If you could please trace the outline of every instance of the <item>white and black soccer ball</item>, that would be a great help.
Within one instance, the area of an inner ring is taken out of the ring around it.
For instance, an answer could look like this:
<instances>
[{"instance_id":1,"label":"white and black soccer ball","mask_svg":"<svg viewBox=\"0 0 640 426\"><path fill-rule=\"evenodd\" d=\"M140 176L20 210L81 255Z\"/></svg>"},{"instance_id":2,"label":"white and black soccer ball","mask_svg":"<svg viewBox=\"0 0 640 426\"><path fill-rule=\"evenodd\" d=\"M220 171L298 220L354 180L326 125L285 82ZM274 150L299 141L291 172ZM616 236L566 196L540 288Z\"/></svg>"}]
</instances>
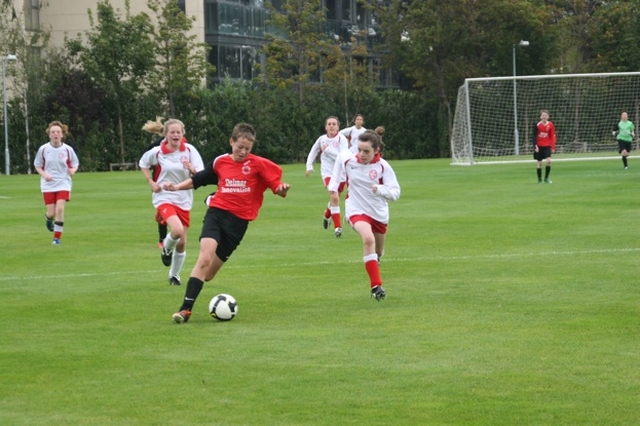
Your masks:
<instances>
[{"instance_id":1,"label":"white and black soccer ball","mask_svg":"<svg viewBox=\"0 0 640 426\"><path fill-rule=\"evenodd\" d=\"M234 297L228 294L222 294L217 295L212 298L209 304L209 309L210 315L214 318L219 321L229 321L233 319L237 313L238 309L237 303Z\"/></svg>"}]
</instances>

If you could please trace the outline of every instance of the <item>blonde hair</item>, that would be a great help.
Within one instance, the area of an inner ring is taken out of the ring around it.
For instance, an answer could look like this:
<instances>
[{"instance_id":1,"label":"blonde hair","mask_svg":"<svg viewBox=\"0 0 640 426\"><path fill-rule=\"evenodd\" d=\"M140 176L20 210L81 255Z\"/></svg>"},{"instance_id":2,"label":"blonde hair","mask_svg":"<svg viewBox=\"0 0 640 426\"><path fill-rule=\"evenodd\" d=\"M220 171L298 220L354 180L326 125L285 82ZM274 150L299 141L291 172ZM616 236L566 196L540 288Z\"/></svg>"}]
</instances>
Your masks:
<instances>
[{"instance_id":1,"label":"blonde hair","mask_svg":"<svg viewBox=\"0 0 640 426\"><path fill-rule=\"evenodd\" d=\"M143 125L142 130L143 130L149 133L153 133L158 135L160 136L164 136L164 126L162 122L163 118L165 117L157 116L155 121L151 121L151 120L148 121Z\"/></svg>"},{"instance_id":2,"label":"blonde hair","mask_svg":"<svg viewBox=\"0 0 640 426\"><path fill-rule=\"evenodd\" d=\"M68 126L59 121L56 120L49 123L47 128L46 129L46 133L48 136L50 129L54 126L58 126L62 129L63 137L66 137L68 134Z\"/></svg>"},{"instance_id":3,"label":"blonde hair","mask_svg":"<svg viewBox=\"0 0 640 426\"><path fill-rule=\"evenodd\" d=\"M164 134L165 136L168 131L170 125L176 124L180 125L182 130L183 135L186 133L185 128L185 126L183 122L177 119L169 119L164 123L163 130L163 136Z\"/></svg>"}]
</instances>

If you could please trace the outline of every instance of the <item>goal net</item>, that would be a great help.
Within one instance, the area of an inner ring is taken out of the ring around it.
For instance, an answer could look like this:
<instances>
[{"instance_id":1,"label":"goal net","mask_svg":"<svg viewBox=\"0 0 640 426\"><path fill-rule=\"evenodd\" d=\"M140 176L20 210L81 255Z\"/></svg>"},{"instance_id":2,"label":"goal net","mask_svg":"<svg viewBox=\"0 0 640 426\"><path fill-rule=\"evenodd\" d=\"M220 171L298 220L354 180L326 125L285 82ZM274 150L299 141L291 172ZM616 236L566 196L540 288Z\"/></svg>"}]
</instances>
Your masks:
<instances>
[{"instance_id":1,"label":"goal net","mask_svg":"<svg viewBox=\"0 0 640 426\"><path fill-rule=\"evenodd\" d=\"M618 144L612 133L616 128L622 111L627 111L632 122L638 127L640 115L640 72L628 73L576 74L485 78L470 78L459 88L451 138L452 164L468 164L494 162L533 161L533 126L539 121L540 109L549 110L550 119L556 127L557 141L554 159L596 159L618 157ZM634 149L639 148L636 140Z\"/></svg>"}]
</instances>

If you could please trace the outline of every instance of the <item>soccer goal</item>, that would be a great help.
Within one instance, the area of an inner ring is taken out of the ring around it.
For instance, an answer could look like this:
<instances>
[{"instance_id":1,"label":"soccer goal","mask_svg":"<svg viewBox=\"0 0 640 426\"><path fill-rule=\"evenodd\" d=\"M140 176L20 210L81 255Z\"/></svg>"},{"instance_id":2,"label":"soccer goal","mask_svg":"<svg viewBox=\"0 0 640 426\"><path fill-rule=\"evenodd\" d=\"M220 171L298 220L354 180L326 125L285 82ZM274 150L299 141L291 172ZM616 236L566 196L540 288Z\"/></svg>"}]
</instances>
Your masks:
<instances>
[{"instance_id":1,"label":"soccer goal","mask_svg":"<svg viewBox=\"0 0 640 426\"><path fill-rule=\"evenodd\" d=\"M556 127L557 141L554 159L597 159L618 157L618 145L612 133L620 119L621 111L627 111L632 122L638 127L640 116L640 72L624 73L576 74L484 78L470 78L459 88L451 138L452 163L469 165L477 163L532 161L533 146L532 137L534 125L539 121L540 109L549 110L550 119Z\"/></svg>"}]
</instances>

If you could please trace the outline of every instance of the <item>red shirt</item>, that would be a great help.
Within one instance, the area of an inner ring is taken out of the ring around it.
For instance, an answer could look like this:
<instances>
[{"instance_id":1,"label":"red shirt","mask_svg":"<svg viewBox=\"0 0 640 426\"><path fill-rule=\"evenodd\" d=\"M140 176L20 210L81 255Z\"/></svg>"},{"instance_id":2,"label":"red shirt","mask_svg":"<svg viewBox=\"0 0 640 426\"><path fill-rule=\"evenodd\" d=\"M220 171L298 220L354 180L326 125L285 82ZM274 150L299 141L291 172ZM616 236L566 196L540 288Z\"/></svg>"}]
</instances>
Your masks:
<instances>
[{"instance_id":1,"label":"red shirt","mask_svg":"<svg viewBox=\"0 0 640 426\"><path fill-rule=\"evenodd\" d=\"M549 121L545 124L541 121L537 123L536 128L535 142L538 147L551 147L551 149L555 151L556 143L556 136L555 127L553 123Z\"/></svg>"},{"instance_id":2,"label":"red shirt","mask_svg":"<svg viewBox=\"0 0 640 426\"><path fill-rule=\"evenodd\" d=\"M213 163L213 171L218 177L218 188L214 197L209 198L209 206L227 211L244 220L252 221L257 217L264 198L264 192L270 188L274 193L281 183L282 170L278 165L265 158L251 154L242 162L235 162L229 153L216 158Z\"/></svg>"}]
</instances>

